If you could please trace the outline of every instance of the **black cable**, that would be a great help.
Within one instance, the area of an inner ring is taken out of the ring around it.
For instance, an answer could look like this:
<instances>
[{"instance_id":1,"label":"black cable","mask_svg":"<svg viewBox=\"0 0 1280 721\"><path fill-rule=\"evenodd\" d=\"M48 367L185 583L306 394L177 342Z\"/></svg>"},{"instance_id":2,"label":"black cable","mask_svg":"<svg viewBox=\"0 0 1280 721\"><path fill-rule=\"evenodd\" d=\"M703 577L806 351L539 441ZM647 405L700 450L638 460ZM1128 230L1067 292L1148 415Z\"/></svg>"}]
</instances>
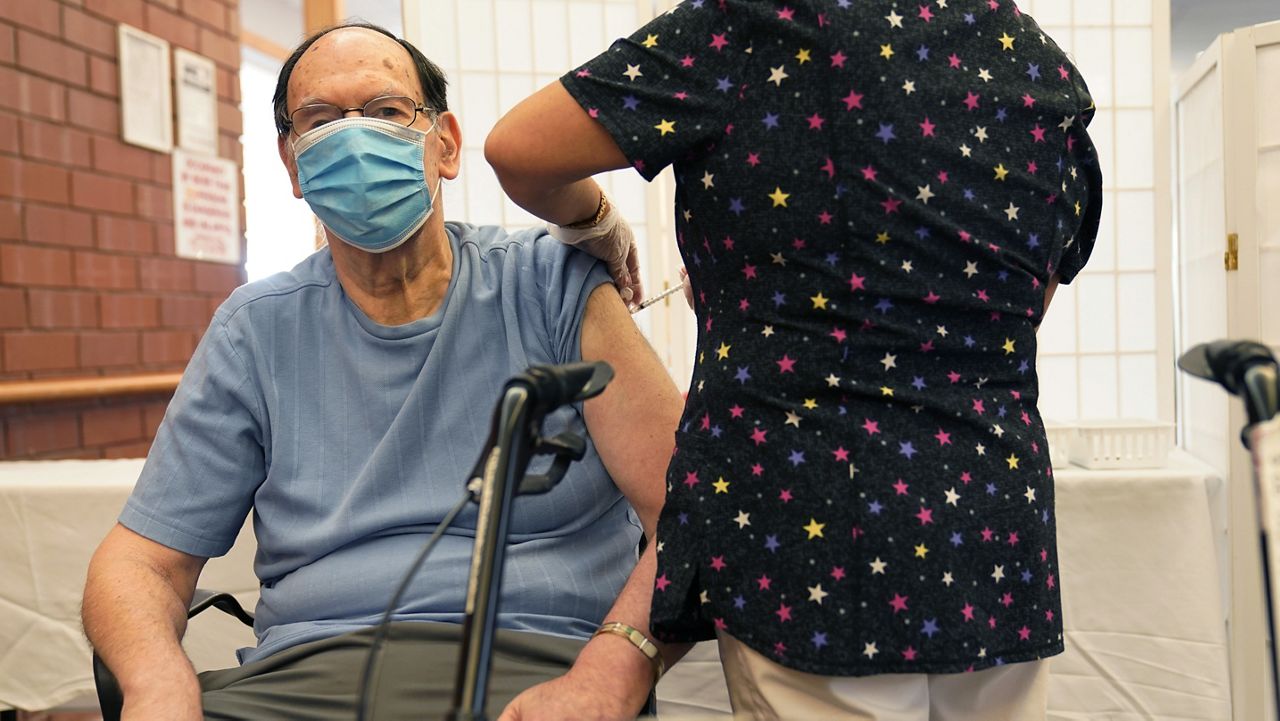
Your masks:
<instances>
[{"instance_id":1,"label":"black cable","mask_svg":"<svg viewBox=\"0 0 1280 721\"><path fill-rule=\"evenodd\" d=\"M388 634L390 618L416 573L449 526L472 499L471 493L467 492L452 509L448 512L410 566L387 606L377 627L376 633L364 665L357 694L358 698L356 720L362 721L371 716L372 710L369 706L369 689L378 657Z\"/></svg>"}]
</instances>

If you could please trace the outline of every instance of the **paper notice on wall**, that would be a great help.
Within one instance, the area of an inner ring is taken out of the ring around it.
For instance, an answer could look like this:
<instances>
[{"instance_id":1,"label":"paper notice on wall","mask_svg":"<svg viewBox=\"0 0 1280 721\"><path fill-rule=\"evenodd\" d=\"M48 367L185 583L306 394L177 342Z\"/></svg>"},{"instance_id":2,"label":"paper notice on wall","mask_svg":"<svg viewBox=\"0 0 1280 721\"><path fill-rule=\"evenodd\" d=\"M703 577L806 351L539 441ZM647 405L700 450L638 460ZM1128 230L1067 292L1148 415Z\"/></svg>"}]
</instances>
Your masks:
<instances>
[{"instance_id":1,"label":"paper notice on wall","mask_svg":"<svg viewBox=\"0 0 1280 721\"><path fill-rule=\"evenodd\" d=\"M119 47L119 71L122 123L121 133L124 141L161 152L168 152L172 146L172 138L169 45L167 41L128 25L120 24L117 32Z\"/></svg>"},{"instance_id":2,"label":"paper notice on wall","mask_svg":"<svg viewBox=\"0 0 1280 721\"><path fill-rule=\"evenodd\" d=\"M222 158L201 156L175 149L173 153L173 192L176 254L180 257L239 265L241 259L240 198L238 184L239 169L234 162Z\"/></svg>"},{"instance_id":3,"label":"paper notice on wall","mask_svg":"<svg viewBox=\"0 0 1280 721\"><path fill-rule=\"evenodd\" d=\"M178 145L185 150L212 156L218 155L218 129L216 87L216 66L212 60L177 47L174 51L174 70L176 86Z\"/></svg>"}]
</instances>

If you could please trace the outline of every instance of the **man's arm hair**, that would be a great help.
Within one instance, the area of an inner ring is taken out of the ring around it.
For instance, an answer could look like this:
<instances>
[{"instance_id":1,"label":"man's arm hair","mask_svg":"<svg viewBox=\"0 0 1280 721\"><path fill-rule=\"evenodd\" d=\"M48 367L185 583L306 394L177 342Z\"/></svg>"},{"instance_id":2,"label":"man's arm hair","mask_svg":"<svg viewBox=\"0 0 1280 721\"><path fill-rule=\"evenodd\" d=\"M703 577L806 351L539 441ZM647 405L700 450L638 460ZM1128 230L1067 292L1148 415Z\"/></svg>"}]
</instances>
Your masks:
<instances>
[{"instance_id":1,"label":"man's arm hair","mask_svg":"<svg viewBox=\"0 0 1280 721\"><path fill-rule=\"evenodd\" d=\"M90 561L82 608L83 629L98 654L115 675L125 698L125 708L144 718L202 718L199 689L193 668L180 643L186 628L188 607L199 575L207 559L171 549L118 524L106 536Z\"/></svg>"}]
</instances>

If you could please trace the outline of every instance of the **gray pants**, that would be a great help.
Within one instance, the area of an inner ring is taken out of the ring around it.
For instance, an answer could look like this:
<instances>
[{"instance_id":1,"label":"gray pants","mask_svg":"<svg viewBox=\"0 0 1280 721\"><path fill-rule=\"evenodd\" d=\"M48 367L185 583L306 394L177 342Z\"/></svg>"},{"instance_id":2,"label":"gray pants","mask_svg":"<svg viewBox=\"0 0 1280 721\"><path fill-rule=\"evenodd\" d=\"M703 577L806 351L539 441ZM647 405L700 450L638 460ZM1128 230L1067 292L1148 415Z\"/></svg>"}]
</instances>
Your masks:
<instances>
[{"instance_id":1,"label":"gray pants","mask_svg":"<svg viewBox=\"0 0 1280 721\"><path fill-rule=\"evenodd\" d=\"M240 667L200 673L205 719L267 721L276 719L353 721L355 715L360 677L374 633L372 628L300 645ZM371 685L374 695L371 719L443 720L452 704L461 629L458 625L417 622L393 624L381 655L380 675ZM496 635L487 707L488 716L495 719L509 701L525 689L563 674L572 664L585 642L517 631L499 630Z\"/></svg>"}]
</instances>

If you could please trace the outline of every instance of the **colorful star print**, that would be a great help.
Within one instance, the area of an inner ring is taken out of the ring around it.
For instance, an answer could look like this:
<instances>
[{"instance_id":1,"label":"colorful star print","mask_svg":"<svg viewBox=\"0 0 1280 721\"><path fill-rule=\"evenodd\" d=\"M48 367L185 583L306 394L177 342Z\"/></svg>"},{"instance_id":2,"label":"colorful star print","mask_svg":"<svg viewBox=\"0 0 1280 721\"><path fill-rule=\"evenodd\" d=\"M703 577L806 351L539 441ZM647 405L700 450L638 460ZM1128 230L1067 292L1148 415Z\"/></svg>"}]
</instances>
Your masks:
<instances>
[{"instance_id":1,"label":"colorful star print","mask_svg":"<svg viewBox=\"0 0 1280 721\"><path fill-rule=\"evenodd\" d=\"M950 673L1051 656L1063 649L1052 475L1036 404L1035 335L1052 275L1069 282L1087 261L1097 231L1102 180L1085 127L1095 112L1087 88L1067 57L1030 17L1005 0L931 0L906 5L892 0L689 0L560 80L566 89L601 124L644 178L673 165L677 181L675 234L695 292L700 348L658 530L659 550L651 629L665 641L701 640L723 630L780 664L811 673L842 675L906 672Z\"/></svg>"}]
</instances>

